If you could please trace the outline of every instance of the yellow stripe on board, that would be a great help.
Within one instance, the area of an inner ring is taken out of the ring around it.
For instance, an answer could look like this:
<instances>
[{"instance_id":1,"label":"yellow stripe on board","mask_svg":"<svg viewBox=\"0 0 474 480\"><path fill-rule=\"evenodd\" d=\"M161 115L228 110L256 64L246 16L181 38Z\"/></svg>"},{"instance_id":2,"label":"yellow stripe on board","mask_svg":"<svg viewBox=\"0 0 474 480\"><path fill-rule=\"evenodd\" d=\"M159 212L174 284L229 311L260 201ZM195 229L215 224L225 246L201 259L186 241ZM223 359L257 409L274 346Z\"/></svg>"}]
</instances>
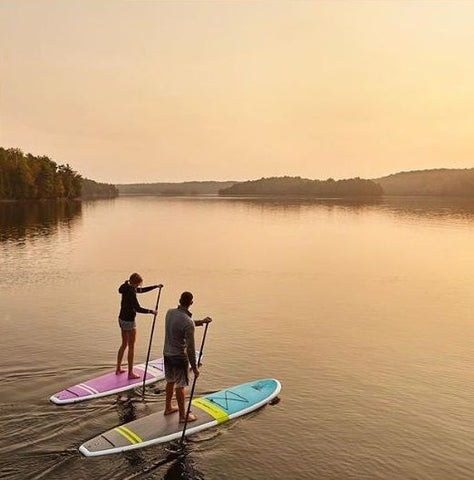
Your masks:
<instances>
[{"instance_id":1,"label":"yellow stripe on board","mask_svg":"<svg viewBox=\"0 0 474 480\"><path fill-rule=\"evenodd\" d=\"M114 430L116 431L129 441L132 444L142 443L143 441L136 433L132 431L128 428L122 425L123 426L116 427Z\"/></svg>"},{"instance_id":2,"label":"yellow stripe on board","mask_svg":"<svg viewBox=\"0 0 474 480\"><path fill-rule=\"evenodd\" d=\"M192 405L199 408L207 413L213 417L218 423L222 423L228 420L229 418L228 414L222 409L204 398L197 398L192 401Z\"/></svg>"},{"instance_id":3,"label":"yellow stripe on board","mask_svg":"<svg viewBox=\"0 0 474 480\"><path fill-rule=\"evenodd\" d=\"M133 438L129 436L126 432L121 430L120 427L118 427L114 429L114 430L127 440L130 444L134 444L137 443Z\"/></svg>"},{"instance_id":4,"label":"yellow stripe on board","mask_svg":"<svg viewBox=\"0 0 474 480\"><path fill-rule=\"evenodd\" d=\"M143 439L137 434L131 430L127 427L123 425L120 427L122 429L130 435L135 441L135 443L142 443L143 441Z\"/></svg>"}]
</instances>

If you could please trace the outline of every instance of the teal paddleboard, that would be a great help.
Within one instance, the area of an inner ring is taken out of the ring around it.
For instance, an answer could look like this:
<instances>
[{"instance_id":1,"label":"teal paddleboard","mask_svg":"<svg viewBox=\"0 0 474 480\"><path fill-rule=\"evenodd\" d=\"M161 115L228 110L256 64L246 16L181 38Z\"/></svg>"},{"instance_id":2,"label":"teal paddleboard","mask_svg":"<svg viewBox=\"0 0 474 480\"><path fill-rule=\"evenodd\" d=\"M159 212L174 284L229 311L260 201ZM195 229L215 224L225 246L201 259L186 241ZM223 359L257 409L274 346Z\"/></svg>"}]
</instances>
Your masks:
<instances>
[{"instance_id":1,"label":"teal paddleboard","mask_svg":"<svg viewBox=\"0 0 474 480\"><path fill-rule=\"evenodd\" d=\"M198 417L196 421L187 423L186 436L199 432L251 412L265 405L278 395L281 389L280 381L273 379L261 379L221 390L192 400L193 412ZM177 413L165 416L162 411L144 417L114 428L95 437L80 446L79 451L86 456L98 456L128 451L174 440L180 438L182 434L183 424L179 423L179 417Z\"/></svg>"}]
</instances>

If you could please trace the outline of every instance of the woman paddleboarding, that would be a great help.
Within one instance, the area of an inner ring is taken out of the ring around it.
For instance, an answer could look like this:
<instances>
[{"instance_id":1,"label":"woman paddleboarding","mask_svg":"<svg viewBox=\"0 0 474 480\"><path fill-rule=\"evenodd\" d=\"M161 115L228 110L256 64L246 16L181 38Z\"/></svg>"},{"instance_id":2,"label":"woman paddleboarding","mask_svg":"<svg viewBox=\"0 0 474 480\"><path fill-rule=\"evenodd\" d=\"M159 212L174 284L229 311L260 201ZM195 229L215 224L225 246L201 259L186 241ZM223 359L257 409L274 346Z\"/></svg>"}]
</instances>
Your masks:
<instances>
[{"instance_id":1,"label":"woman paddleboarding","mask_svg":"<svg viewBox=\"0 0 474 480\"><path fill-rule=\"evenodd\" d=\"M128 280L123 283L118 290L121 295L121 306L118 320L120 325L122 342L117 354L116 375L126 373L121 367L125 350L128 348L128 353L127 357L128 363L128 379L139 378L141 377L133 371L134 359L134 348L136 337L136 325L135 318L137 313L152 314L156 315L156 310L146 309L140 306L136 294L148 292L162 287L162 284L145 287L141 287L143 280L141 276L137 273L133 273Z\"/></svg>"}]
</instances>

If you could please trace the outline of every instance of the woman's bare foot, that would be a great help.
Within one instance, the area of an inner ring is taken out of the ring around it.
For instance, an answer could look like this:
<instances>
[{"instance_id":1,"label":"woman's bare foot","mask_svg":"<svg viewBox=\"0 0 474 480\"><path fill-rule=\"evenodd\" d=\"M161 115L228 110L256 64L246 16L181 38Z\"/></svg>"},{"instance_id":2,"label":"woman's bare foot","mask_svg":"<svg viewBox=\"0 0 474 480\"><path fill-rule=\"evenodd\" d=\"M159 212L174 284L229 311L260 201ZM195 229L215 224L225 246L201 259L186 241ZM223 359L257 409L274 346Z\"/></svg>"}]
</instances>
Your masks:
<instances>
[{"instance_id":1,"label":"woman's bare foot","mask_svg":"<svg viewBox=\"0 0 474 480\"><path fill-rule=\"evenodd\" d=\"M191 412L188 415L188 423L191 422L195 421L197 420L197 416ZM179 423L185 423L186 421L186 419L184 418L180 418Z\"/></svg>"},{"instance_id":2,"label":"woman's bare foot","mask_svg":"<svg viewBox=\"0 0 474 480\"><path fill-rule=\"evenodd\" d=\"M164 416L169 415L178 411L179 410L178 407L174 406L172 406L171 409L168 409L164 411Z\"/></svg>"},{"instance_id":3,"label":"woman's bare foot","mask_svg":"<svg viewBox=\"0 0 474 480\"><path fill-rule=\"evenodd\" d=\"M133 372L132 372L128 374L128 379L136 379L140 378L140 375L137 374Z\"/></svg>"},{"instance_id":4,"label":"woman's bare foot","mask_svg":"<svg viewBox=\"0 0 474 480\"><path fill-rule=\"evenodd\" d=\"M120 368L121 369L117 369L115 373L117 375L124 373L125 373L125 370L124 370Z\"/></svg>"}]
</instances>

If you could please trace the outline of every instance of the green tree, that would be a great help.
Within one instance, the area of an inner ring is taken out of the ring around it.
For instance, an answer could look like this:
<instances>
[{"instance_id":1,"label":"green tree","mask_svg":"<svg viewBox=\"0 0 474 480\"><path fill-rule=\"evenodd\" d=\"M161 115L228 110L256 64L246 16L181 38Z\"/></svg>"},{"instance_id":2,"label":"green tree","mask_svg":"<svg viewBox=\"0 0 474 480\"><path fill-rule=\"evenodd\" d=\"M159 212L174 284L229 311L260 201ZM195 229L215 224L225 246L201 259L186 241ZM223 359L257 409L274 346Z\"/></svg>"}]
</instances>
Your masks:
<instances>
[{"instance_id":1,"label":"green tree","mask_svg":"<svg viewBox=\"0 0 474 480\"><path fill-rule=\"evenodd\" d=\"M37 179L38 193L38 198L55 198L56 194L56 179L55 181L57 167L55 162L54 162L47 157L43 156L38 158L39 167Z\"/></svg>"}]
</instances>

